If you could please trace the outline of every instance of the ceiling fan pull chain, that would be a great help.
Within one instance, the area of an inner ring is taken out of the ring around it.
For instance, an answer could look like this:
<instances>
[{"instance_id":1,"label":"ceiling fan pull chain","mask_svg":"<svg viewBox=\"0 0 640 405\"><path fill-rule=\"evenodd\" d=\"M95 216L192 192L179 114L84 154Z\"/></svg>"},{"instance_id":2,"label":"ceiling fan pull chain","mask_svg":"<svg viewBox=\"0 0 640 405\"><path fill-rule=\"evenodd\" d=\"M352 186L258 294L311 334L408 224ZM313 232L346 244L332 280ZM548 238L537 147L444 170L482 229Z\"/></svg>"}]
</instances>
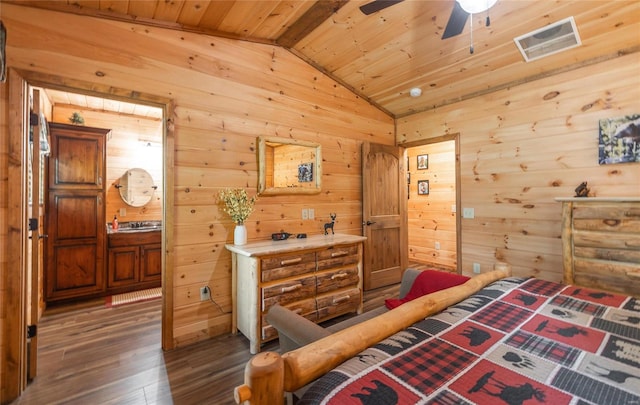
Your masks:
<instances>
[{"instance_id":1,"label":"ceiling fan pull chain","mask_svg":"<svg viewBox=\"0 0 640 405\"><path fill-rule=\"evenodd\" d=\"M473 14L470 14L470 54L472 54L474 53L473 36Z\"/></svg>"}]
</instances>

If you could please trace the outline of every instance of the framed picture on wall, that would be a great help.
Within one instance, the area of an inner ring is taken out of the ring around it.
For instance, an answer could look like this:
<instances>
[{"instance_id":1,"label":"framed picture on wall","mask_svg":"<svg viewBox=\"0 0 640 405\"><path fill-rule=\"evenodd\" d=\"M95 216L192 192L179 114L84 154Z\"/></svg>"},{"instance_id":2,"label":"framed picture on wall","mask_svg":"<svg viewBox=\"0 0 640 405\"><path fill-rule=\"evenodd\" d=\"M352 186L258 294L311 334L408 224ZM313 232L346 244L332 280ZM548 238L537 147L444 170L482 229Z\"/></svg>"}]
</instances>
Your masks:
<instances>
[{"instance_id":1,"label":"framed picture on wall","mask_svg":"<svg viewBox=\"0 0 640 405\"><path fill-rule=\"evenodd\" d=\"M313 164L314 163L311 162L307 163L303 163L298 166L298 181L301 182L312 182L313 180Z\"/></svg>"},{"instance_id":2,"label":"framed picture on wall","mask_svg":"<svg viewBox=\"0 0 640 405\"><path fill-rule=\"evenodd\" d=\"M418 195L428 195L429 193L429 180L418 180L417 184L418 188Z\"/></svg>"},{"instance_id":3,"label":"framed picture on wall","mask_svg":"<svg viewBox=\"0 0 640 405\"><path fill-rule=\"evenodd\" d=\"M599 120L599 165L608 164L640 162L640 114L634 114L621 117L605 119Z\"/></svg>"},{"instance_id":4,"label":"framed picture on wall","mask_svg":"<svg viewBox=\"0 0 640 405\"><path fill-rule=\"evenodd\" d=\"M420 170L428 169L428 154L424 154L422 155L418 155L417 158L417 169Z\"/></svg>"}]
</instances>

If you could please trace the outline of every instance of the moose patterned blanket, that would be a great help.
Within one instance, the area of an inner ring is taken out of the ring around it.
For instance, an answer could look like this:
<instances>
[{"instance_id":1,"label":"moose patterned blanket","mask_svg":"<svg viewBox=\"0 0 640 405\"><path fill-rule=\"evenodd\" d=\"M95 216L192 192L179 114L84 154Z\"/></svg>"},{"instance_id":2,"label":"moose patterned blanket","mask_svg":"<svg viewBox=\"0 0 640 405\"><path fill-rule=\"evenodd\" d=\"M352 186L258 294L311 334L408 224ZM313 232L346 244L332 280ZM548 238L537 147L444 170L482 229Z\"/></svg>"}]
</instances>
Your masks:
<instances>
[{"instance_id":1,"label":"moose patterned blanket","mask_svg":"<svg viewBox=\"0 0 640 405\"><path fill-rule=\"evenodd\" d=\"M421 321L364 351L324 376L308 390L298 404L373 404L377 405L398 404L571 404L640 405L640 299L545 281L512 277L498 281L443 312Z\"/></svg>"}]
</instances>

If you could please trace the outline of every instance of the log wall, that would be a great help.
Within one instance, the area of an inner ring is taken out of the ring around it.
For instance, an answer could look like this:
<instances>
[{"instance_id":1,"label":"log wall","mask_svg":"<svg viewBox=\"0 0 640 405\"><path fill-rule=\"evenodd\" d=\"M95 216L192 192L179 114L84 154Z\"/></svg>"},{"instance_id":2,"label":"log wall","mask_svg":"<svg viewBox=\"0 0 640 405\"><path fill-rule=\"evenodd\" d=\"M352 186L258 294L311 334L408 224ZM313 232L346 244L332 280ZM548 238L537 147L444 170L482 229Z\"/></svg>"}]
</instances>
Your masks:
<instances>
[{"instance_id":1,"label":"log wall","mask_svg":"<svg viewBox=\"0 0 640 405\"><path fill-rule=\"evenodd\" d=\"M615 60L593 65L399 119L397 123L397 140L401 144L460 132L461 188L461 210L465 207L475 208L475 219L462 219L462 269L464 274L472 275L472 263L480 263L482 271L489 269L496 260L509 262L515 275L534 275L554 281L562 281L561 206L554 197L573 197L575 188L583 181L587 181L593 197L640 196L640 163L598 165L598 131L600 119L640 113L640 56L636 53L620 57Z\"/></svg>"}]
</instances>

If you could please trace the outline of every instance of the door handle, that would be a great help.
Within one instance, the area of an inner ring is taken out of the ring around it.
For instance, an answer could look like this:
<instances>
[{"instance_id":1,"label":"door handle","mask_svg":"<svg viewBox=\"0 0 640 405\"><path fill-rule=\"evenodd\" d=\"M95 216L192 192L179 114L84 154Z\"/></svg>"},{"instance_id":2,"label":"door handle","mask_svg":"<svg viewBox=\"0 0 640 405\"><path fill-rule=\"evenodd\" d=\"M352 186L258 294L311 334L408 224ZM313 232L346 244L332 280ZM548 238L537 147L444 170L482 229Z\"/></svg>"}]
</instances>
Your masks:
<instances>
[{"instance_id":1,"label":"door handle","mask_svg":"<svg viewBox=\"0 0 640 405\"><path fill-rule=\"evenodd\" d=\"M365 222L367 223L363 222L363 225L369 226L374 224L377 222L373 221L374 222L370 221Z\"/></svg>"}]
</instances>

